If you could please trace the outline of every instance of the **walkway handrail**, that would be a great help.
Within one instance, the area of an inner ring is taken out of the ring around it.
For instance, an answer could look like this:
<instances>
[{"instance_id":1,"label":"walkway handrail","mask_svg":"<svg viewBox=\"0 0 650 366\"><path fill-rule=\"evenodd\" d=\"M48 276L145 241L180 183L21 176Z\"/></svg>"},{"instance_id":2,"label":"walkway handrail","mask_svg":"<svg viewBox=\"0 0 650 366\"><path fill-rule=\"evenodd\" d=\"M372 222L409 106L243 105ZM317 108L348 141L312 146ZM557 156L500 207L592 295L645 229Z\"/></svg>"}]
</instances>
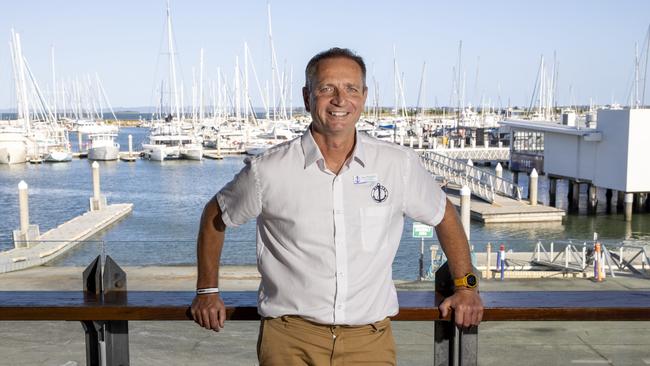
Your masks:
<instances>
[{"instance_id":1,"label":"walkway handrail","mask_svg":"<svg viewBox=\"0 0 650 366\"><path fill-rule=\"evenodd\" d=\"M427 151L422 153L421 157L425 166L431 173L442 176L451 182L461 185L467 185L471 190L473 194L491 203L494 202L494 195L497 194L519 200L521 200L521 188L512 181L499 177L492 173L446 156L432 151Z\"/></svg>"},{"instance_id":2,"label":"walkway handrail","mask_svg":"<svg viewBox=\"0 0 650 366\"><path fill-rule=\"evenodd\" d=\"M465 160L470 159L474 161L508 161L510 158L510 147L487 147L489 148L481 147L447 148L438 146L436 149L415 149L419 152L432 152L447 156L448 158Z\"/></svg>"}]
</instances>

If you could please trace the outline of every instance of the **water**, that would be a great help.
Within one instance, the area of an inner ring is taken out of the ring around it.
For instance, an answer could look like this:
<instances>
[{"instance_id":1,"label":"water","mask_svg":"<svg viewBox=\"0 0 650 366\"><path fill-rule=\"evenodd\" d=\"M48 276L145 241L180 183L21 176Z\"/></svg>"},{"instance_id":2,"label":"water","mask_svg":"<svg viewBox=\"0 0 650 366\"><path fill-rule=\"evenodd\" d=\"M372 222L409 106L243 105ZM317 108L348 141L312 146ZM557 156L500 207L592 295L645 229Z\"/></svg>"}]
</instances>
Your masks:
<instances>
[{"instance_id":1,"label":"water","mask_svg":"<svg viewBox=\"0 0 650 366\"><path fill-rule=\"evenodd\" d=\"M243 167L243 157L237 156L218 160L153 162L139 159L136 163L114 162L100 162L101 188L109 203L134 203L133 212L123 220L93 238L94 242L84 243L50 265L85 265L103 250L122 265L192 265L196 262L195 241L199 220L204 204ZM88 160L74 159L71 163L30 165L0 165L0 251L12 248L11 231L19 227L17 183L23 179L29 184L30 222L39 224L41 233L87 211L92 191L91 165ZM589 240L595 230L602 237L617 241L630 237L650 238L650 214L635 214L633 223L625 223L621 215L600 215L596 216L574 215L567 217L563 224L500 224L487 226L472 222L471 231L472 242L477 250L483 250L487 242L498 243L505 242L507 247L518 251L531 250L535 239L542 238L552 240L572 238ZM228 230L222 260L224 264L255 264L255 225L253 220L244 226ZM411 238L411 221L407 220L399 249L394 264L394 277L400 279L413 279L417 277L420 240ZM127 149L127 134L133 135L134 150L147 137L147 130L138 128L122 128L118 139L123 151ZM559 205L566 206L567 182L559 182L557 198ZM540 177L540 200L548 202L547 179ZM599 192L599 212L604 212L604 191ZM77 138L74 133L69 136L75 150ZM526 179L522 176L519 184L526 186ZM581 202L586 202L586 193L582 194ZM425 248L434 243L426 240Z\"/></svg>"}]
</instances>

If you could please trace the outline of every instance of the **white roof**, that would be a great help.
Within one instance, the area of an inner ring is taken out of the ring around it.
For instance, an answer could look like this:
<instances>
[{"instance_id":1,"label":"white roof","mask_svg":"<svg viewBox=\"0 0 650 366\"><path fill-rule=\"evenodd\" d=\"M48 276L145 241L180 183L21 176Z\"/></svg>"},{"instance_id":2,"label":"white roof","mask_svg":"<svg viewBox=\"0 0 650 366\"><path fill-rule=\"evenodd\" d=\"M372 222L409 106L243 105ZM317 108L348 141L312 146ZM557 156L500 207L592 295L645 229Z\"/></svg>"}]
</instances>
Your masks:
<instances>
[{"instance_id":1,"label":"white roof","mask_svg":"<svg viewBox=\"0 0 650 366\"><path fill-rule=\"evenodd\" d=\"M579 127L562 125L552 121L542 121L520 120L506 120L498 122L502 125L508 126L512 128L536 131L541 132L550 132L562 134L582 136L596 132L601 132L596 129L592 128Z\"/></svg>"}]
</instances>

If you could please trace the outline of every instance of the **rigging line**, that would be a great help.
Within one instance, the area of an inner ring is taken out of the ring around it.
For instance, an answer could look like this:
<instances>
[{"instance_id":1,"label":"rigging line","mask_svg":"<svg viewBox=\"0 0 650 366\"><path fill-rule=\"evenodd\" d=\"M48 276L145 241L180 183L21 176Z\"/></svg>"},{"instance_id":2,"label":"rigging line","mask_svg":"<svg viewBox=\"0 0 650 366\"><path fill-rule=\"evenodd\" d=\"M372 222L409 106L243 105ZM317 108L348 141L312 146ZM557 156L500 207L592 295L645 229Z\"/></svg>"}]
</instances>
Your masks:
<instances>
[{"instance_id":1,"label":"rigging line","mask_svg":"<svg viewBox=\"0 0 650 366\"><path fill-rule=\"evenodd\" d=\"M645 94L647 82L648 62L649 55L650 49L650 26L649 24L648 29L648 30L646 34L646 40L645 59L645 63L643 79L643 85L641 103L642 106L645 105Z\"/></svg>"},{"instance_id":2,"label":"rigging line","mask_svg":"<svg viewBox=\"0 0 650 366\"><path fill-rule=\"evenodd\" d=\"M152 79L153 80L153 84L151 88L151 93L149 103L150 108L149 113L153 114L156 113L157 105L152 111L151 109L153 106L158 104L160 97L157 92L158 82L157 78L160 66L160 59L162 54L163 44L165 37L166 19L163 23L163 29L160 35L159 49L157 54L156 61L156 65ZM154 105L154 98L157 101Z\"/></svg>"},{"instance_id":3,"label":"rigging line","mask_svg":"<svg viewBox=\"0 0 650 366\"><path fill-rule=\"evenodd\" d=\"M543 54L541 57L540 65L538 69L538 72L536 77L532 95L531 96L531 100L529 106L528 112L529 116L532 111L532 107L535 96L537 92L538 82L540 78L541 71L541 67L543 60Z\"/></svg>"}]
</instances>

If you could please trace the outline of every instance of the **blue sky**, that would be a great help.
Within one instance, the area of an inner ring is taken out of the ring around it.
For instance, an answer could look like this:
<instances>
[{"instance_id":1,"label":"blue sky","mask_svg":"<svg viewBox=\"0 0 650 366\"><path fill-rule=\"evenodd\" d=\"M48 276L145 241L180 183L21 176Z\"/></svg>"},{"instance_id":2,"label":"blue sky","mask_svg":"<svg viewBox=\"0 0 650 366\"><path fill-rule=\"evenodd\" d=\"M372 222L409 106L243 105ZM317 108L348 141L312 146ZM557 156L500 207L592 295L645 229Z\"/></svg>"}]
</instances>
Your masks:
<instances>
[{"instance_id":1,"label":"blue sky","mask_svg":"<svg viewBox=\"0 0 650 366\"><path fill-rule=\"evenodd\" d=\"M396 48L399 66L404 75L406 104L415 106L423 61L427 63L424 106L448 105L452 89L452 69L457 63L458 42L463 41L462 67L466 76L466 100L476 103L482 97L496 106L499 97L503 105L529 105L541 54L550 60L555 50L559 64L558 96L560 103L588 104L591 97L596 103L627 102L632 80L635 41L642 46L650 21L650 1L621 0L617 1L380 1L333 0L329 1L272 1L273 30L278 62L293 68L293 105L301 105L300 88L304 82L303 69L309 58L318 51L334 46L350 47L363 56L379 84L380 103L387 106L393 105L393 44ZM0 39L6 40L0 48L0 108L12 108L14 102L9 44L11 27L21 34L24 52L42 88L51 86L50 48L54 44L57 78L61 80L98 73L114 107L144 106L155 103L154 91L166 74L166 56L160 54L163 49L165 0L123 0L101 1L88 0L52 1L25 0L5 2L0 13ZM198 69L200 47L205 49L206 79L216 80L217 66L232 76L236 54L243 61L243 42L248 41L259 77L265 81L270 73L266 1L172 0L171 5L180 65L185 84L185 101L189 104L192 68ZM254 105L262 105L256 89L251 83ZM476 84L477 62L480 75Z\"/></svg>"}]
</instances>

